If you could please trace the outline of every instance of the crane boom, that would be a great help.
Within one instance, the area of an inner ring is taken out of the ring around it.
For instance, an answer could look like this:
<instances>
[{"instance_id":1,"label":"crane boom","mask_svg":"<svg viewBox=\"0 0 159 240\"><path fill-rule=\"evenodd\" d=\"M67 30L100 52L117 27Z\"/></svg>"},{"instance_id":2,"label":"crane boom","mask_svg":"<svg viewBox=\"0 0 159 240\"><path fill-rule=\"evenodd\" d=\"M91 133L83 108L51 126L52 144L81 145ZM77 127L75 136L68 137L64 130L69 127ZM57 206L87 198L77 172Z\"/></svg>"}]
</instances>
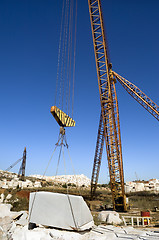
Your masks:
<instances>
[{"instance_id":1,"label":"crane boom","mask_svg":"<svg viewBox=\"0 0 159 240\"><path fill-rule=\"evenodd\" d=\"M101 109L106 147L108 163L109 168L110 182L112 193L113 205L114 209L119 210L126 210L126 202L124 188L124 181L123 168L122 155L120 135L120 126L119 121L118 106L116 94L115 85L112 75L111 70L111 64L108 57L108 49L106 44L102 13L101 8L101 4L100 0L88 0L89 9L93 40L95 57L98 82L100 97Z\"/></svg>"},{"instance_id":2,"label":"crane boom","mask_svg":"<svg viewBox=\"0 0 159 240\"><path fill-rule=\"evenodd\" d=\"M23 159L21 158L19 159L6 169L5 171L9 171L11 169L18 163Z\"/></svg>"},{"instance_id":3,"label":"crane boom","mask_svg":"<svg viewBox=\"0 0 159 240\"><path fill-rule=\"evenodd\" d=\"M124 78L122 77L118 74L113 71L112 72L112 73L119 82L132 97L140 104L151 114L159 121L159 106L155 103L145 94L136 86L135 85Z\"/></svg>"}]
</instances>

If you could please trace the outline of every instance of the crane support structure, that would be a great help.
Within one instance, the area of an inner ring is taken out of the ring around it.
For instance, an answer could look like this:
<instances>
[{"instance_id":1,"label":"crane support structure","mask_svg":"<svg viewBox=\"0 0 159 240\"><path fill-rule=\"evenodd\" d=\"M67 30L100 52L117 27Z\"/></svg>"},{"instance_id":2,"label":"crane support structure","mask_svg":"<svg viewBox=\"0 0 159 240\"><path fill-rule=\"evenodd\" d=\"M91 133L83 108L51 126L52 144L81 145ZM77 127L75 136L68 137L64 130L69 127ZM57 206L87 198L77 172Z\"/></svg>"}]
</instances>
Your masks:
<instances>
[{"instance_id":1,"label":"crane support structure","mask_svg":"<svg viewBox=\"0 0 159 240\"><path fill-rule=\"evenodd\" d=\"M102 113L101 113L99 125L98 132L96 147L94 161L92 174L91 183L91 194L92 198L95 194L95 193L97 186L99 174L101 164L101 160L103 151L104 141L104 128L103 124Z\"/></svg>"},{"instance_id":2,"label":"crane support structure","mask_svg":"<svg viewBox=\"0 0 159 240\"><path fill-rule=\"evenodd\" d=\"M136 86L132 83L122 77L118 74L113 71L112 72L112 73L114 76L125 89L135 100L139 103L151 114L159 121L159 106L155 103L145 94Z\"/></svg>"},{"instance_id":3,"label":"crane support structure","mask_svg":"<svg viewBox=\"0 0 159 240\"><path fill-rule=\"evenodd\" d=\"M25 179L25 175L26 161L26 146L23 153L22 169L22 171L21 178L23 182Z\"/></svg>"},{"instance_id":4,"label":"crane support structure","mask_svg":"<svg viewBox=\"0 0 159 240\"><path fill-rule=\"evenodd\" d=\"M25 147L23 152L22 163L19 170L18 175L21 179L23 182L25 179L25 175L26 161L26 147Z\"/></svg>"},{"instance_id":5,"label":"crane support structure","mask_svg":"<svg viewBox=\"0 0 159 240\"><path fill-rule=\"evenodd\" d=\"M114 79L112 75L111 68L111 64L108 57L108 51L106 43L101 6L100 0L88 0L89 9L93 40L96 65L100 98L102 119L103 123L104 134L106 145L107 156L109 169L110 181L111 188L112 194L113 206L115 210L126 211L126 201L124 189L124 180L123 169L122 154L120 133L120 129L118 107Z\"/></svg>"}]
</instances>

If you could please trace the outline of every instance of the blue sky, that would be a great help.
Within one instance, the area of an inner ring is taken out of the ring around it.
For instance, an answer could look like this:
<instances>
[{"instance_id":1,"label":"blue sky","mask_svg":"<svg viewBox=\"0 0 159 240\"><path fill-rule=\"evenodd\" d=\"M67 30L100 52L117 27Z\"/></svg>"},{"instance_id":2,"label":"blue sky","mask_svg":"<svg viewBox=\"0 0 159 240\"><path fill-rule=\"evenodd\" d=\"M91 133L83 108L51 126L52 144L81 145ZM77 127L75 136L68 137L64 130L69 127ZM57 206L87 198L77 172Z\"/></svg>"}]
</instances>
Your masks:
<instances>
[{"instance_id":1,"label":"blue sky","mask_svg":"<svg viewBox=\"0 0 159 240\"><path fill-rule=\"evenodd\" d=\"M58 45L59 41L62 0L24 0L0 0L0 29L1 33L0 42L0 104L1 108L0 141L0 169L5 169L22 156L24 147L27 147L27 175L34 174L43 174L58 138L59 128L56 122L50 113L50 108L54 103L54 99L57 69ZM120 0L101 1L111 60L115 71L136 85L159 106L159 33L158 29L159 25L159 2L155 0L150 1L136 0L132 1ZM74 117L77 126L66 130L70 153L76 173L91 177L96 141L100 111L100 105L91 30L87 0L79 0L78 5L77 35ZM119 104L125 181L136 179L135 171L139 179L159 178L158 172L159 164L159 147L158 143L159 129L158 121L154 118L144 109L117 83L116 85ZM104 150L100 175L100 182L109 182L107 159ZM56 170L58 153L57 151L47 171L47 175L54 175ZM73 174L69 160L66 165L68 174ZM59 170L59 174L65 173L62 161ZM19 165L12 170L18 172ZM67 150L65 153L67 159Z\"/></svg>"}]
</instances>

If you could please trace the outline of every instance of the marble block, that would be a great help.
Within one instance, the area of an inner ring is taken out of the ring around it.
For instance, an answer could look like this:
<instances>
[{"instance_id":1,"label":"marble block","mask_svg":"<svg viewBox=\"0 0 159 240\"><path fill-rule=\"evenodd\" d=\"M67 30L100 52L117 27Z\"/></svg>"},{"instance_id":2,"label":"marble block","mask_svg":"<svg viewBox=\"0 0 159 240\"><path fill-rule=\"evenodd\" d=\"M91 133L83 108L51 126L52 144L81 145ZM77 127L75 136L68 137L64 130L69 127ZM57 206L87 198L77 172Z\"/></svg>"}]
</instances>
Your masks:
<instances>
[{"instance_id":1,"label":"marble block","mask_svg":"<svg viewBox=\"0 0 159 240\"><path fill-rule=\"evenodd\" d=\"M49 226L58 228L70 230L83 231L89 229L94 225L93 218L89 209L86 203L83 198L84 197L78 196L65 194L46 192L36 192L30 194L29 205L29 222L31 223L40 224L45 226Z\"/></svg>"}]
</instances>

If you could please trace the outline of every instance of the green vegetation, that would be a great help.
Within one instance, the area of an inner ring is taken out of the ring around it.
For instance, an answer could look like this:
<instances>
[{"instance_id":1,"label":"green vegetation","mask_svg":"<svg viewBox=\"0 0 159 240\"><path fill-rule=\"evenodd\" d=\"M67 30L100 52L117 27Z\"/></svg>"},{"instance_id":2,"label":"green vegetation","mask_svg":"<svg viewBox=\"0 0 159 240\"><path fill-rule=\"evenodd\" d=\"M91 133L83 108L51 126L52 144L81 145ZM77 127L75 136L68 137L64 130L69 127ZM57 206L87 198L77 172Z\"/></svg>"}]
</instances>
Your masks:
<instances>
[{"instance_id":1,"label":"green vegetation","mask_svg":"<svg viewBox=\"0 0 159 240\"><path fill-rule=\"evenodd\" d=\"M133 208L139 208L140 210L144 210L144 211L148 210L153 211L155 208L156 206L159 210L159 194L156 194L148 192L139 192L137 193L132 193L128 195L130 206Z\"/></svg>"},{"instance_id":2,"label":"green vegetation","mask_svg":"<svg viewBox=\"0 0 159 240\"><path fill-rule=\"evenodd\" d=\"M22 198L20 198L18 197L16 202L12 203L12 207L13 206L11 210L14 211L28 210L29 206L29 201L26 197Z\"/></svg>"}]
</instances>

